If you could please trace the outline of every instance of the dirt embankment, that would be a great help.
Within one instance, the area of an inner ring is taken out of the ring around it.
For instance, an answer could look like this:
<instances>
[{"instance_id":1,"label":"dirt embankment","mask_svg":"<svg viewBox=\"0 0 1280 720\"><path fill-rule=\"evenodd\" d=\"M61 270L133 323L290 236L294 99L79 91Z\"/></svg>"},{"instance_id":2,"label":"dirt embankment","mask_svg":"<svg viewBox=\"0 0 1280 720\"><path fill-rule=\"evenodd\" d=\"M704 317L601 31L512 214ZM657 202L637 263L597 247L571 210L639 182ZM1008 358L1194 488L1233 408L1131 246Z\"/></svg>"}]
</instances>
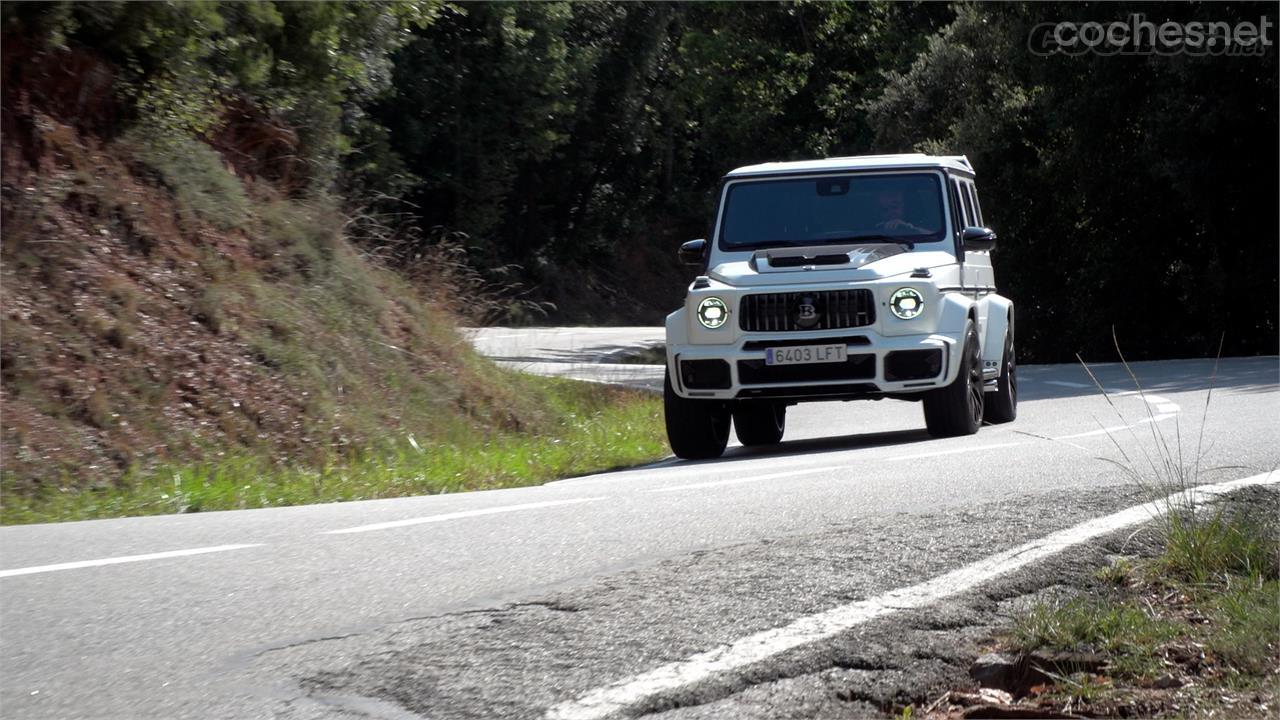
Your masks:
<instances>
[{"instance_id":1,"label":"dirt embankment","mask_svg":"<svg viewBox=\"0 0 1280 720\"><path fill-rule=\"evenodd\" d=\"M212 142L169 135L117 117L111 68L91 56L64 51L23 58L21 44L5 40L2 149L3 253L0 262L0 389L3 405L3 467L7 492L46 487L76 488L116 482L131 469L243 451L305 461L358 451L386 431L411 427L420 438L459 423L481 430L521 425L533 411L486 377L488 371L456 336L449 315L425 302L401 278L371 264L342 236L343 219L332 202L297 198L285 157L258 140L287 134L246 132L243 114Z\"/></svg>"}]
</instances>

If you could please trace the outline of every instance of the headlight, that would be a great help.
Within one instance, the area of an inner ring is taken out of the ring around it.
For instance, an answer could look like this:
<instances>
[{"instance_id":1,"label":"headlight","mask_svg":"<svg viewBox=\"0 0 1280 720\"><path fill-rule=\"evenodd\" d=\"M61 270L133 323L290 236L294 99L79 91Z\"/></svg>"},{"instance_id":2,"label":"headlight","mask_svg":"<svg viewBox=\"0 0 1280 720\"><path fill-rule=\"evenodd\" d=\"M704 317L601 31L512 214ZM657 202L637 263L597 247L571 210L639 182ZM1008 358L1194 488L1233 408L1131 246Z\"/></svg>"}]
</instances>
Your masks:
<instances>
[{"instance_id":1,"label":"headlight","mask_svg":"<svg viewBox=\"0 0 1280 720\"><path fill-rule=\"evenodd\" d=\"M717 329L724 325L728 318L729 311L727 306L723 300L717 297L707 297L700 302L696 312L699 322L708 329Z\"/></svg>"},{"instance_id":2,"label":"headlight","mask_svg":"<svg viewBox=\"0 0 1280 720\"><path fill-rule=\"evenodd\" d=\"M920 315L924 309L924 301L922 295L913 288L900 288L892 294L889 301L890 309L895 316L904 320L910 320Z\"/></svg>"}]
</instances>

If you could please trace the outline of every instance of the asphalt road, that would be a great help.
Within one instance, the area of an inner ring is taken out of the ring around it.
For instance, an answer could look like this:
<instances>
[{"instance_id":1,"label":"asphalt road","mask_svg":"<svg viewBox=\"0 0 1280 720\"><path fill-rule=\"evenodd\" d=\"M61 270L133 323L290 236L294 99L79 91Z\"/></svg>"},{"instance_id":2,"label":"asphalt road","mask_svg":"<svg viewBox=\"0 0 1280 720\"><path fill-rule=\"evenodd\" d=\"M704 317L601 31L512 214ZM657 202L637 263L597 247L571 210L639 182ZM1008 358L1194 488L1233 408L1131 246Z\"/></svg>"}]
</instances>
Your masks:
<instances>
[{"instance_id":1,"label":"asphalt road","mask_svg":"<svg viewBox=\"0 0 1280 720\"><path fill-rule=\"evenodd\" d=\"M675 462L512 490L300 507L0 528L0 714L7 718L369 718L538 717L600 687L839 605L914 584L1060 529L1135 504L1143 494L1115 463L1122 449L1141 466L1160 442L1190 458L1203 430L1203 483L1248 476L1280 467L1280 368L1275 357L1222 360L1206 410L1212 361L1143 362L1133 366L1147 393L1138 396L1121 366L1097 366L1106 398L1077 366L1023 366L1019 420L1010 425L985 427L974 438L929 439L918 405L894 401L808 404L790 410L786 441L767 451L733 447L719 462ZM563 374L563 366L600 366L619 349L662 339L657 329L488 329L474 339L481 349L531 370ZM736 704L730 714L744 717L761 691L742 680L702 682L676 715ZM874 632L799 651L805 672L854 671ZM787 698L796 716L830 716L834 699ZM630 366L636 383L653 377L654 368Z\"/></svg>"}]
</instances>

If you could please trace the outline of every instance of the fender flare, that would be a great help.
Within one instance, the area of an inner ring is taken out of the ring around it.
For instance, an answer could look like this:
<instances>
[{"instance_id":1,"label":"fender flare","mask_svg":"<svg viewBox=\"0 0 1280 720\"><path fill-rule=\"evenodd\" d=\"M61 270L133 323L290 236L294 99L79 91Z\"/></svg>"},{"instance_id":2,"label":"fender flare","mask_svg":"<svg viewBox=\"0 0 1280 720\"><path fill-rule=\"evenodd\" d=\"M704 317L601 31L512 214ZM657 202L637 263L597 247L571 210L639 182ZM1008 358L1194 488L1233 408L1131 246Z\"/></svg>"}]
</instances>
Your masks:
<instances>
[{"instance_id":1,"label":"fender flare","mask_svg":"<svg viewBox=\"0 0 1280 720\"><path fill-rule=\"evenodd\" d=\"M673 379L678 376L673 349L688 344L688 337L686 309L682 307L667 315L665 322L666 350L666 364Z\"/></svg>"},{"instance_id":2,"label":"fender flare","mask_svg":"<svg viewBox=\"0 0 1280 720\"><path fill-rule=\"evenodd\" d=\"M983 299L989 303L987 326L984 330L983 357L984 367L999 367L1003 356L1004 342L1007 334L1014 330L1014 306L1012 300L996 294L992 294Z\"/></svg>"},{"instance_id":3,"label":"fender flare","mask_svg":"<svg viewBox=\"0 0 1280 720\"><path fill-rule=\"evenodd\" d=\"M975 303L965 295L955 292L949 292L942 295L940 302L940 310L937 325L938 331L944 333L958 337L962 344L965 323L972 317L977 325Z\"/></svg>"}]
</instances>

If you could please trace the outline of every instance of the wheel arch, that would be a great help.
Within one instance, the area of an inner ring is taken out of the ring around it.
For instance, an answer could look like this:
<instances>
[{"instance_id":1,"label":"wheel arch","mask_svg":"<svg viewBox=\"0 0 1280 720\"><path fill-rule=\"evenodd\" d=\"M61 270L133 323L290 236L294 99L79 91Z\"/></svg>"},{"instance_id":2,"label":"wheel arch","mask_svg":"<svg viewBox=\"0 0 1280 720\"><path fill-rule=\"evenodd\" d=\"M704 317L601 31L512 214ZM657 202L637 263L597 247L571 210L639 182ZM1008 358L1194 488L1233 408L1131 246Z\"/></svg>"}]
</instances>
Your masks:
<instances>
[{"instance_id":1,"label":"wheel arch","mask_svg":"<svg viewBox=\"0 0 1280 720\"><path fill-rule=\"evenodd\" d=\"M682 307L667 315L665 323L665 333L666 363L672 378L676 378L678 371L675 362L674 348L688 344L688 334L686 314L686 309Z\"/></svg>"},{"instance_id":2,"label":"wheel arch","mask_svg":"<svg viewBox=\"0 0 1280 720\"><path fill-rule=\"evenodd\" d=\"M1014 306L1012 300L996 294L990 294L982 301L989 303L987 315L987 325L983 330L983 357L984 367L998 367L1003 357L1004 342L1007 334L1014 329Z\"/></svg>"}]
</instances>

